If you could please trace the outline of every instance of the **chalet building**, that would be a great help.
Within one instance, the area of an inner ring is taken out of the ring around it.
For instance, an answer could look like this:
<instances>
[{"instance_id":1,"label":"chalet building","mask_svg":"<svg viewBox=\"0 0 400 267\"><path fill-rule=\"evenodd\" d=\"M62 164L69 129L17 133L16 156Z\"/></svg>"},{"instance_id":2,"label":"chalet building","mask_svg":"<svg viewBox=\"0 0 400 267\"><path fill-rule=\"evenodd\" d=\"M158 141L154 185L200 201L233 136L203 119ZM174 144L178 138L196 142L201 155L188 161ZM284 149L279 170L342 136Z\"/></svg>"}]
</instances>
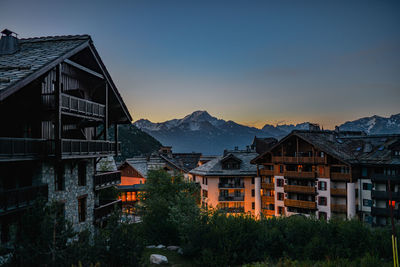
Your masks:
<instances>
[{"instance_id":1,"label":"chalet building","mask_svg":"<svg viewBox=\"0 0 400 267\"><path fill-rule=\"evenodd\" d=\"M197 166L202 153L172 153L172 147L161 147L158 153L154 153L148 157L139 156L125 160L118 168L121 173L121 182L118 187L121 193L121 198L123 205L123 210L128 213L132 213L134 206L139 200L139 196L143 189L142 185L146 183L148 171L151 170L164 170L168 172L172 175L181 174L188 180L188 172Z\"/></svg>"},{"instance_id":2,"label":"chalet building","mask_svg":"<svg viewBox=\"0 0 400 267\"><path fill-rule=\"evenodd\" d=\"M18 39L14 33L4 29L0 42L0 119L2 125L0 132L0 204L1 238L4 243L9 239L9 226L17 221L23 211L32 204L35 199L40 196L60 204L60 209L77 231L87 228L92 229L94 224L99 224L120 202L99 198L99 192L111 185L120 183L120 171L100 170L97 165L100 158L117 155L120 148L117 125L130 123L132 119L106 68L88 35L42 37L38 38ZM108 140L108 134L111 125L115 133L115 140Z\"/></svg>"},{"instance_id":3,"label":"chalet building","mask_svg":"<svg viewBox=\"0 0 400 267\"><path fill-rule=\"evenodd\" d=\"M255 197L255 178L257 175L257 170L256 166L250 164L250 160L257 156L257 153L250 149L244 150L238 150L236 147L235 150L225 150L223 155L215 158L190 171L191 180L195 181L201 185L201 205L205 208L217 208L231 214L245 213L254 215L256 210Z\"/></svg>"},{"instance_id":4,"label":"chalet building","mask_svg":"<svg viewBox=\"0 0 400 267\"><path fill-rule=\"evenodd\" d=\"M261 201L262 213L266 216L289 216L294 214L313 215L319 218L330 218L334 217L353 218L358 216L364 221L379 225L386 224L389 217L389 196L392 191L392 199L396 200L397 194L400 190L400 178L399 174L400 162L398 147L400 135L390 135L368 136L362 132L322 131L316 129L309 131L294 131L280 141L267 151L252 160L252 164L257 164L258 174L261 180Z\"/></svg>"}]
</instances>

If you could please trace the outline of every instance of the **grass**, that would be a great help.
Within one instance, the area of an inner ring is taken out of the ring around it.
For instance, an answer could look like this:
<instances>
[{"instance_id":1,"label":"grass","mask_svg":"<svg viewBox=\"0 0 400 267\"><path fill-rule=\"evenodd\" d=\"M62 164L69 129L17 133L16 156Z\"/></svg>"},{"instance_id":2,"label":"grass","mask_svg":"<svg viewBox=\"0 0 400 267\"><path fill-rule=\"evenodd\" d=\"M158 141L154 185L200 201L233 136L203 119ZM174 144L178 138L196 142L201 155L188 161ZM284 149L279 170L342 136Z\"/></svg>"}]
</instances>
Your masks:
<instances>
[{"instance_id":1,"label":"grass","mask_svg":"<svg viewBox=\"0 0 400 267\"><path fill-rule=\"evenodd\" d=\"M142 256L141 262L141 266L150 267L157 266L161 266L154 264L150 264L150 255L153 254L159 254L167 257L168 261L168 264L162 266L186 267L193 267L198 266L193 264L192 260L186 258L179 254L175 251L171 251L166 249L148 248L146 248Z\"/></svg>"}]
</instances>

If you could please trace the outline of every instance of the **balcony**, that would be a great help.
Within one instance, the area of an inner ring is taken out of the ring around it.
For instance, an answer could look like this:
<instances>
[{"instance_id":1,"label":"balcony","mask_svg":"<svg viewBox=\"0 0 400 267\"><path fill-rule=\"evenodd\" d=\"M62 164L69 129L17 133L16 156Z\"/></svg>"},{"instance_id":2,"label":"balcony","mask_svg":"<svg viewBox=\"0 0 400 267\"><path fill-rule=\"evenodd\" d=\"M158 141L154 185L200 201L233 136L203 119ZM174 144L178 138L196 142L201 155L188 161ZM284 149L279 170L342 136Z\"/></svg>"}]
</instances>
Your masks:
<instances>
[{"instance_id":1,"label":"balcony","mask_svg":"<svg viewBox=\"0 0 400 267\"><path fill-rule=\"evenodd\" d=\"M261 183L261 188L265 190L274 190L274 183Z\"/></svg>"},{"instance_id":2,"label":"balcony","mask_svg":"<svg viewBox=\"0 0 400 267\"><path fill-rule=\"evenodd\" d=\"M285 178L289 178L304 179L315 179L316 176L314 172L305 172L289 171L285 171L284 174Z\"/></svg>"},{"instance_id":3,"label":"balcony","mask_svg":"<svg viewBox=\"0 0 400 267\"><path fill-rule=\"evenodd\" d=\"M218 200L222 202L227 201L244 201L244 195L240 195L236 196L235 195L231 195L223 196L225 195L220 195L218 199Z\"/></svg>"},{"instance_id":4,"label":"balcony","mask_svg":"<svg viewBox=\"0 0 400 267\"><path fill-rule=\"evenodd\" d=\"M48 190L48 186L46 183L45 185L33 186L25 187L9 190L0 191L0 215L3 215L9 212L15 211L19 209L25 208L33 204L38 197L43 197L47 200Z\"/></svg>"},{"instance_id":5,"label":"balcony","mask_svg":"<svg viewBox=\"0 0 400 267\"><path fill-rule=\"evenodd\" d=\"M347 206L344 204L331 204L331 212L338 213L346 213L347 211Z\"/></svg>"},{"instance_id":6,"label":"balcony","mask_svg":"<svg viewBox=\"0 0 400 267\"><path fill-rule=\"evenodd\" d=\"M275 199L274 196L261 196L262 203L274 203Z\"/></svg>"},{"instance_id":7,"label":"balcony","mask_svg":"<svg viewBox=\"0 0 400 267\"><path fill-rule=\"evenodd\" d=\"M331 172L330 177L332 181L350 181L351 178L351 174L349 173L341 173Z\"/></svg>"},{"instance_id":8,"label":"balcony","mask_svg":"<svg viewBox=\"0 0 400 267\"><path fill-rule=\"evenodd\" d=\"M114 210L121 210L122 208L122 202L121 200L117 200L100 206L95 208L94 211L94 221L97 222L104 220L106 218L114 212Z\"/></svg>"},{"instance_id":9,"label":"balcony","mask_svg":"<svg viewBox=\"0 0 400 267\"><path fill-rule=\"evenodd\" d=\"M371 175L372 181L376 182L387 183L390 178L391 182L398 183L400 183L400 177L399 175L395 176L389 176L382 173L383 174L375 174L375 173Z\"/></svg>"},{"instance_id":10,"label":"balcony","mask_svg":"<svg viewBox=\"0 0 400 267\"><path fill-rule=\"evenodd\" d=\"M281 163L296 164L300 163L305 164L321 164L325 163L325 158L321 157L307 157L301 156L297 157L293 156L275 156L277 157L273 157L273 162L276 163Z\"/></svg>"},{"instance_id":11,"label":"balcony","mask_svg":"<svg viewBox=\"0 0 400 267\"><path fill-rule=\"evenodd\" d=\"M106 188L111 186L120 184L121 182L121 172L119 171L112 171L108 172L97 172L94 176L94 186L95 190L98 190Z\"/></svg>"},{"instance_id":12,"label":"balcony","mask_svg":"<svg viewBox=\"0 0 400 267\"><path fill-rule=\"evenodd\" d=\"M68 139L62 139L61 143L62 151L62 156L67 158L69 157L82 156L86 157L89 156L95 157L99 156L103 156L114 154L115 150L116 143L111 141L97 140L90 140ZM118 144L118 151L120 151L120 141Z\"/></svg>"},{"instance_id":13,"label":"balcony","mask_svg":"<svg viewBox=\"0 0 400 267\"><path fill-rule=\"evenodd\" d=\"M291 199L285 199L284 201L284 205L289 207L293 207L307 209L316 209L316 202L312 201L295 200Z\"/></svg>"},{"instance_id":14,"label":"balcony","mask_svg":"<svg viewBox=\"0 0 400 267\"><path fill-rule=\"evenodd\" d=\"M0 161L6 161L22 159L35 159L39 158L45 154L45 139L19 138L14 138L0 137Z\"/></svg>"},{"instance_id":15,"label":"balcony","mask_svg":"<svg viewBox=\"0 0 400 267\"><path fill-rule=\"evenodd\" d=\"M230 189L235 188L244 188L244 183L242 182L238 183L219 183L218 186L220 188L226 188Z\"/></svg>"},{"instance_id":16,"label":"balcony","mask_svg":"<svg viewBox=\"0 0 400 267\"><path fill-rule=\"evenodd\" d=\"M316 191L315 187L311 186L307 186L291 185L284 185L284 191L287 192L299 193L306 194L315 194L316 192Z\"/></svg>"},{"instance_id":17,"label":"balcony","mask_svg":"<svg viewBox=\"0 0 400 267\"><path fill-rule=\"evenodd\" d=\"M331 195L334 196L339 196L346 197L347 195L346 189L345 188L343 189L339 188L341 189L337 188L331 188Z\"/></svg>"},{"instance_id":18,"label":"balcony","mask_svg":"<svg viewBox=\"0 0 400 267\"><path fill-rule=\"evenodd\" d=\"M273 176L274 174L274 170L262 169L259 170L260 175L265 176Z\"/></svg>"},{"instance_id":19,"label":"balcony","mask_svg":"<svg viewBox=\"0 0 400 267\"><path fill-rule=\"evenodd\" d=\"M389 195L390 196L388 191L377 191L373 190L372 193L372 198L377 199L389 200L390 199ZM400 192L392 192L391 194L392 200L397 201L399 201L400 199Z\"/></svg>"},{"instance_id":20,"label":"balcony","mask_svg":"<svg viewBox=\"0 0 400 267\"><path fill-rule=\"evenodd\" d=\"M104 105L84 99L72 96L65 94L61 94L61 108L63 112L85 116L90 117L104 118L105 116L105 105Z\"/></svg>"},{"instance_id":21,"label":"balcony","mask_svg":"<svg viewBox=\"0 0 400 267\"><path fill-rule=\"evenodd\" d=\"M226 207L222 208L219 208L220 211L228 213L244 213L244 207Z\"/></svg>"}]
</instances>

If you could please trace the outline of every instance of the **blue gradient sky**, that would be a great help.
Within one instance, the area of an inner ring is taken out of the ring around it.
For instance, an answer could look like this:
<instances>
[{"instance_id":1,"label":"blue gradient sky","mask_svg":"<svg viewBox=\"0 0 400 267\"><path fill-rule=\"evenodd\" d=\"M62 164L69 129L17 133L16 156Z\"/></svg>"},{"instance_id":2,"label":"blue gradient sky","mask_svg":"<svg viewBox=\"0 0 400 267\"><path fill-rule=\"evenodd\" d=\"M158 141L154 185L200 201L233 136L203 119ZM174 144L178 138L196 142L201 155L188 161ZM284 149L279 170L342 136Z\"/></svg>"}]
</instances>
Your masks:
<instances>
[{"instance_id":1,"label":"blue gradient sky","mask_svg":"<svg viewBox=\"0 0 400 267\"><path fill-rule=\"evenodd\" d=\"M12 29L22 37L74 34L90 34L101 56L119 89L135 120L142 118L158 121L181 117L195 110L206 110L217 117L259 127L267 123L294 123L306 121L319 122L327 129L345 121L375 114L386 116L400 112L400 1L298 1L170 1L166 0L122 1L36 1L0 0L0 27Z\"/></svg>"}]
</instances>

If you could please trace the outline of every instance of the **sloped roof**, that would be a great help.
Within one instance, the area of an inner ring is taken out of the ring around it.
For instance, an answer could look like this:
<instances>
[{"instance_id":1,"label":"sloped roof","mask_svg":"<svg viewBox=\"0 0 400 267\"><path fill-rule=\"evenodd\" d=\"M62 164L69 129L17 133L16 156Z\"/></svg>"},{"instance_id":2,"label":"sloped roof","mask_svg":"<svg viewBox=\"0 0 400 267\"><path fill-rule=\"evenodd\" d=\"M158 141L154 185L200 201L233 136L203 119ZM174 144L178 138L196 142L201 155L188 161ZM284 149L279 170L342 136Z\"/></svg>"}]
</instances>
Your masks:
<instances>
[{"instance_id":1,"label":"sloped roof","mask_svg":"<svg viewBox=\"0 0 400 267\"><path fill-rule=\"evenodd\" d=\"M227 155L231 154L235 157L241 160L240 169L223 169L221 162L224 156L219 156L204 164L196 168L189 172L189 173L197 175L208 176L252 176L257 174L257 167L249 162L258 154L254 152L233 151L229 151Z\"/></svg>"},{"instance_id":2,"label":"sloped roof","mask_svg":"<svg viewBox=\"0 0 400 267\"><path fill-rule=\"evenodd\" d=\"M133 168L141 175L145 178L147 178L148 167L147 164L147 159L144 157L133 157L135 158L126 159L125 163L129 164L132 168ZM122 166L124 163L121 165Z\"/></svg>"}]
</instances>

